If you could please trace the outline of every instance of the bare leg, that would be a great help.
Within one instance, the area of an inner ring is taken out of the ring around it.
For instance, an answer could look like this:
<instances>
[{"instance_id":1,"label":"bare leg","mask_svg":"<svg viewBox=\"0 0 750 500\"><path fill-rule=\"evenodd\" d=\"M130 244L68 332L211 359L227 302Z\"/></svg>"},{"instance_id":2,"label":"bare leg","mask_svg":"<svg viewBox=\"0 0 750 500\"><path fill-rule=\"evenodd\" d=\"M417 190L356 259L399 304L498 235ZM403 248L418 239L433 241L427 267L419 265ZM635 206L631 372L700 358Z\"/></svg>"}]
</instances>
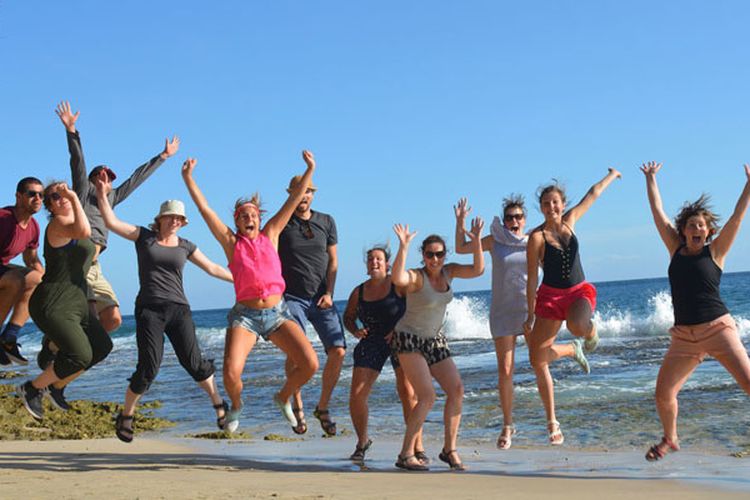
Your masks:
<instances>
[{"instance_id":1,"label":"bare leg","mask_svg":"<svg viewBox=\"0 0 750 500\"><path fill-rule=\"evenodd\" d=\"M750 395L750 359L746 350L740 339L738 334L735 329L730 340L732 347L731 354L727 353L715 354L711 353L725 368L735 379L743 390Z\"/></svg>"},{"instance_id":2,"label":"bare leg","mask_svg":"<svg viewBox=\"0 0 750 500\"><path fill-rule=\"evenodd\" d=\"M353 368L349 404L350 416L358 438L357 446L361 447L365 446L369 439L368 432L368 419L369 413L368 404L368 400L372 386L379 376L379 372L370 368L358 367Z\"/></svg>"},{"instance_id":3,"label":"bare leg","mask_svg":"<svg viewBox=\"0 0 750 500\"><path fill-rule=\"evenodd\" d=\"M407 420L405 433L400 454L401 457L408 457L413 455L417 437L430 410L434 404L436 397L432 382L430 370L424 357L419 353L399 353L399 360L404 373L414 389L417 401L410 413ZM415 458L406 463L420 464Z\"/></svg>"},{"instance_id":4,"label":"bare leg","mask_svg":"<svg viewBox=\"0 0 750 500\"><path fill-rule=\"evenodd\" d=\"M291 403L293 408L297 408L302 412L304 407L303 406L303 401L301 396L301 392L298 388L293 394L293 398ZM288 355L285 361L285 372L288 380L291 373L295 367L293 362ZM299 413L302 415L304 413Z\"/></svg>"},{"instance_id":5,"label":"bare leg","mask_svg":"<svg viewBox=\"0 0 750 500\"><path fill-rule=\"evenodd\" d=\"M406 377L401 366L395 370L397 390L402 405L402 409L404 417L404 422L407 423L410 415L417 402L416 394L412 385ZM415 440L414 452L423 451L425 450L422 439L422 427L420 427Z\"/></svg>"},{"instance_id":6,"label":"bare leg","mask_svg":"<svg viewBox=\"0 0 750 500\"><path fill-rule=\"evenodd\" d=\"M324 410L328 409L331 397L339 378L345 355L345 348L335 346L328 349L326 353L327 358L322 375L321 393L319 401L317 406L320 410Z\"/></svg>"},{"instance_id":7,"label":"bare leg","mask_svg":"<svg viewBox=\"0 0 750 500\"><path fill-rule=\"evenodd\" d=\"M504 426L509 426L513 425L512 411L513 407L513 382L514 360L516 342L516 338L513 334L508 336L500 337L494 339L498 368L498 386L500 402L504 419Z\"/></svg>"},{"instance_id":8,"label":"bare leg","mask_svg":"<svg viewBox=\"0 0 750 500\"><path fill-rule=\"evenodd\" d=\"M451 450L456 450L458 430L460 425L462 413L462 404L464 393L464 389L460 375L452 359L448 358L430 366L430 372L446 394L446 399L444 411L444 443L443 452L450 454ZM457 452L453 452L454 457L460 462Z\"/></svg>"},{"instance_id":9,"label":"bare leg","mask_svg":"<svg viewBox=\"0 0 750 500\"><path fill-rule=\"evenodd\" d=\"M554 404L554 386L548 364L564 356L573 356L574 350L572 344L555 344L556 335L562 323L561 321L542 318L537 317L532 332L527 338L529 349L530 360L535 372L539 394L542 400L548 422L556 420Z\"/></svg>"},{"instance_id":10,"label":"bare leg","mask_svg":"<svg viewBox=\"0 0 750 500\"><path fill-rule=\"evenodd\" d=\"M593 338L596 334L596 328L592 320L593 313L589 301L582 298L575 301L568 309L566 320L566 327L574 336L588 339Z\"/></svg>"},{"instance_id":11,"label":"bare leg","mask_svg":"<svg viewBox=\"0 0 750 500\"><path fill-rule=\"evenodd\" d=\"M655 394L657 411L663 427L665 437L674 443L678 443L677 428L678 402L677 395L684 384L700 362L699 359L693 357L665 356L658 374Z\"/></svg>"},{"instance_id":12,"label":"bare leg","mask_svg":"<svg viewBox=\"0 0 750 500\"><path fill-rule=\"evenodd\" d=\"M308 381L318 369L318 361L317 356L312 346L302 330L294 320L287 320L268 338L287 355L287 359L291 364L292 368L287 370L287 380L277 395L280 400L286 401Z\"/></svg>"},{"instance_id":13,"label":"bare leg","mask_svg":"<svg viewBox=\"0 0 750 500\"><path fill-rule=\"evenodd\" d=\"M23 274L14 270L5 273L0 279L0 328L7 317L22 292L24 283Z\"/></svg>"},{"instance_id":14,"label":"bare leg","mask_svg":"<svg viewBox=\"0 0 750 500\"><path fill-rule=\"evenodd\" d=\"M126 390L125 400L124 407L122 413L123 416L133 416L135 412L136 408L138 402L142 396L142 394L138 394L134 392L128 387Z\"/></svg>"},{"instance_id":15,"label":"bare leg","mask_svg":"<svg viewBox=\"0 0 750 500\"><path fill-rule=\"evenodd\" d=\"M240 327L231 327L227 329L225 345L223 375L223 379L225 390L231 401L232 410L239 410L242 406L242 375L246 361L257 340L257 335L253 332Z\"/></svg>"},{"instance_id":16,"label":"bare leg","mask_svg":"<svg viewBox=\"0 0 750 500\"><path fill-rule=\"evenodd\" d=\"M25 274L22 289L20 290L20 294L13 306L13 311L9 321L14 324L22 326L27 322L30 316L28 308L28 304L30 297L37 285L41 282L42 274L36 270L32 270ZM0 309L0 314L3 312Z\"/></svg>"},{"instance_id":17,"label":"bare leg","mask_svg":"<svg viewBox=\"0 0 750 500\"><path fill-rule=\"evenodd\" d=\"M100 311L98 314L99 321L106 332L111 333L117 330L121 326L122 320L119 306L110 306Z\"/></svg>"}]
</instances>

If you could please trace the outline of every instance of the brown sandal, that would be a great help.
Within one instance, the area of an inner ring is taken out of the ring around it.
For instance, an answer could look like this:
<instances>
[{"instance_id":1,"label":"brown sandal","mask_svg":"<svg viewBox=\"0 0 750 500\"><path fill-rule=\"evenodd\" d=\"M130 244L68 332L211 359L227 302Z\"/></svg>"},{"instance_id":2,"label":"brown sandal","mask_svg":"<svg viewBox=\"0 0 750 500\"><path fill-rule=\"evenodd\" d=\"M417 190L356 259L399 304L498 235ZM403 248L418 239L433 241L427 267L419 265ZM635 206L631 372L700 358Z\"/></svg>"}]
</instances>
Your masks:
<instances>
[{"instance_id":1,"label":"brown sandal","mask_svg":"<svg viewBox=\"0 0 750 500\"><path fill-rule=\"evenodd\" d=\"M295 434L302 435L306 433L308 429L306 421L303 415L303 408L292 408L292 411L296 419L296 425L291 427Z\"/></svg>"},{"instance_id":2,"label":"brown sandal","mask_svg":"<svg viewBox=\"0 0 750 500\"><path fill-rule=\"evenodd\" d=\"M665 457L668 453L673 452L679 451L680 449L679 445L666 437L662 437L662 440L658 443L652 446L648 451L645 456L647 461L657 461Z\"/></svg>"}]
</instances>

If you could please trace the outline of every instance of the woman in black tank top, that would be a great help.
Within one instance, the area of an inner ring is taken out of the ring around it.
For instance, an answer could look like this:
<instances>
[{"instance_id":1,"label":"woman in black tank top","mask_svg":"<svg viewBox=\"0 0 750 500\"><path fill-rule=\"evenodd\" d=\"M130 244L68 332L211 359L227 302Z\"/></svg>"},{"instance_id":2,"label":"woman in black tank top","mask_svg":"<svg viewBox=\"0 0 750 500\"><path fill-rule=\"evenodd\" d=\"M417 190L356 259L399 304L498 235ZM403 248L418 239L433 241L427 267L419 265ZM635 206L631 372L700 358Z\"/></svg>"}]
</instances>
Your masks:
<instances>
[{"instance_id":1,"label":"woman in black tank top","mask_svg":"<svg viewBox=\"0 0 750 500\"><path fill-rule=\"evenodd\" d=\"M598 343L598 336L592 320L595 305L596 293L593 286L585 281L578 250L578 241L574 232L575 223L592 205L610 183L621 176L617 170L610 168L607 175L600 181L592 186L579 203L566 212L566 196L558 184L552 184L540 190L539 199L545 222L529 234L527 250L528 279L527 284L528 318L524 324L524 332L529 349L530 361L535 371L539 393L546 413L550 445L563 445L564 438L555 414L553 381L549 367L550 363L562 357L572 357L587 374L590 369L584 351L593 351ZM572 343L562 344L554 342L563 322L576 338ZM537 291L539 266L542 264L544 275L542 284Z\"/></svg>"},{"instance_id":2,"label":"woman in black tank top","mask_svg":"<svg viewBox=\"0 0 750 500\"><path fill-rule=\"evenodd\" d=\"M710 210L707 196L701 196L695 203L686 203L677 216L673 225L665 214L655 176L663 164L649 161L640 167L646 178L648 198L655 225L671 257L668 271L676 324L670 329L671 343L660 368L656 384L656 406L663 428L663 439L648 450L645 458L650 461L659 460L671 451L679 450L677 430L678 393L693 371L706 355L710 355L720 362L737 381L746 393L750 394L750 360L737 332L736 326L719 294L719 287L725 258L731 247L750 202L750 165L744 165L747 180L733 213L718 234L718 217Z\"/></svg>"},{"instance_id":3,"label":"woman in black tank top","mask_svg":"<svg viewBox=\"0 0 750 500\"><path fill-rule=\"evenodd\" d=\"M393 285L389 271L389 250L384 246L377 246L367 251L367 273L371 278L358 286L351 292L343 318L346 329L360 340L354 350L354 364L352 376L349 405L351 419L356 431L358 440L350 459L359 463L363 462L367 451L372 443L368 434L368 400L371 389L378 377L386 361L390 357L396 378L397 391L401 402L405 421L416 401L413 388L404 375L395 353L391 350L390 341L395 325L404 313L406 304L404 294ZM413 454L427 461L420 431Z\"/></svg>"}]
</instances>

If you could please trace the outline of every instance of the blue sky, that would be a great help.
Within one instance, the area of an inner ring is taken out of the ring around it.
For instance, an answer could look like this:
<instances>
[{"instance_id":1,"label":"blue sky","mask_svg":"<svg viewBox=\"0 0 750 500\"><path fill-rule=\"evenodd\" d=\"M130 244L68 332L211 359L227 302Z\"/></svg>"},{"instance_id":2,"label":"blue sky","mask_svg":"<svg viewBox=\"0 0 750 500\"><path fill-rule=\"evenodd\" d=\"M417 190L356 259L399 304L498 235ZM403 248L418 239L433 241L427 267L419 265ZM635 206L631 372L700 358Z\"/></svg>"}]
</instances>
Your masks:
<instances>
[{"instance_id":1,"label":"blue sky","mask_svg":"<svg viewBox=\"0 0 750 500\"><path fill-rule=\"evenodd\" d=\"M542 221L533 192L553 177L562 180L575 201L613 165L624 173L577 226L585 272L592 281L665 276L668 259L650 219L639 163L653 159L666 163L659 178L667 212L674 215L681 203L708 191L721 215L728 217L744 182L742 163L750 161L748 87L750 68L747 31L750 5L739 1L703 2L528 1L407 2L277 1L269 2L131 2L101 6L101 2L0 2L2 180L7 205L12 203L15 183L23 175L69 179L65 133L52 109L64 98L82 113L78 124L89 166L105 162L123 177L162 148L165 136L177 133L183 148L117 210L123 220L146 225L165 198L189 200L178 171L187 155L199 158L196 177L214 207L229 222L235 198L259 190L269 210L280 207L288 179L303 169L299 151L309 147L318 158L316 209L334 215L339 227L340 268L336 299L343 299L364 277L363 250L372 243L394 238L391 227L394 222L408 223L423 236L435 232L453 239L453 202L467 195L475 213L490 221L507 193L524 193L530 205L530 225ZM101 261L128 314L138 289L133 245L113 235ZM231 306L232 286L207 277L195 268L186 273L187 293L195 309ZM191 224L181 233L219 263L225 259L191 203L187 203ZM727 271L750 271L750 246L747 231L741 233L727 262ZM489 289L489 270L479 279L456 283L456 290ZM414 251L409 263L418 265Z\"/></svg>"}]
</instances>

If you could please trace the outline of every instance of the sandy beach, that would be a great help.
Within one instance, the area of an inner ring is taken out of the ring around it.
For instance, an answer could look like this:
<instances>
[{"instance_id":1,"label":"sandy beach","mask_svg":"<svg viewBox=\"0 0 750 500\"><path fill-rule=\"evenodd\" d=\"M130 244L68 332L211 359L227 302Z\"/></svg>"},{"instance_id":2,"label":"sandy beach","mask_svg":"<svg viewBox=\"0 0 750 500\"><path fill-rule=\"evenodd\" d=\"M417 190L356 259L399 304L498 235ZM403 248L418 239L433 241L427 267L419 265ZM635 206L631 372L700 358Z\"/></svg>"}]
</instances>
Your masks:
<instances>
[{"instance_id":1,"label":"sandy beach","mask_svg":"<svg viewBox=\"0 0 750 500\"><path fill-rule=\"evenodd\" d=\"M603 498L630 498L641 496L688 499L707 498L747 498L750 487L746 479L747 461L728 457L713 457L686 453L673 455L660 464L630 463L637 454L554 450L515 450L503 453L486 449L463 449L464 459L472 469L463 473L451 473L441 464L434 462L430 473L404 473L393 468L393 443L375 443L366 471L346 460L351 439L311 440L288 442L228 442L176 439L151 435L126 446L115 439L68 441L0 441L0 498L7 498L323 498L394 498L419 496L430 498Z\"/></svg>"}]
</instances>

